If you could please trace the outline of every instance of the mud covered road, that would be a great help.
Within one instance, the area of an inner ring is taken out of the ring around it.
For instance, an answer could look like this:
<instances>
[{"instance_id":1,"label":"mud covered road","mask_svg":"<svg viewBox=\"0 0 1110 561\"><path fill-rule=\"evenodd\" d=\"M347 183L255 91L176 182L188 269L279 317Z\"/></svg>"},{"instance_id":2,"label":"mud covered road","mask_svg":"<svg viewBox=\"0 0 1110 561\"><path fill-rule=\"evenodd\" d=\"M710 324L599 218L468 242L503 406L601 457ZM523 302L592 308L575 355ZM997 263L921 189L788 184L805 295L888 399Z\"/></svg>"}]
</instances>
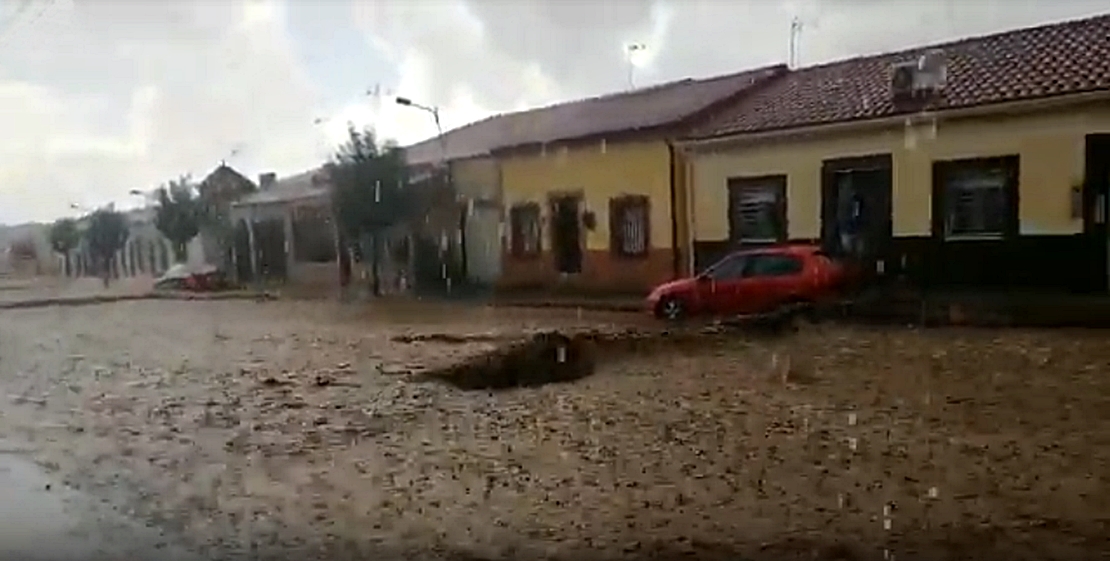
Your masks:
<instances>
[{"instance_id":1,"label":"mud covered road","mask_svg":"<svg viewBox=\"0 0 1110 561\"><path fill-rule=\"evenodd\" d=\"M720 337L690 345L646 346L640 356L603 363L597 374L572 384L495 392L465 392L442 384L413 382L411 372L448 364L539 328L579 329L629 321L626 317L565 312L404 306L354 311L336 304L151 301L87 307L13 310L0 313L0 392L5 398L0 432L32 443L40 460L73 485L126 507L212 558L360 558L417 557L639 559L695 554L697 558L900 559L937 558L1079 559L1107 556L1110 514L1110 352L1104 333L885 329L818 327L781 340ZM481 335L467 341L418 334Z\"/></svg>"}]
</instances>

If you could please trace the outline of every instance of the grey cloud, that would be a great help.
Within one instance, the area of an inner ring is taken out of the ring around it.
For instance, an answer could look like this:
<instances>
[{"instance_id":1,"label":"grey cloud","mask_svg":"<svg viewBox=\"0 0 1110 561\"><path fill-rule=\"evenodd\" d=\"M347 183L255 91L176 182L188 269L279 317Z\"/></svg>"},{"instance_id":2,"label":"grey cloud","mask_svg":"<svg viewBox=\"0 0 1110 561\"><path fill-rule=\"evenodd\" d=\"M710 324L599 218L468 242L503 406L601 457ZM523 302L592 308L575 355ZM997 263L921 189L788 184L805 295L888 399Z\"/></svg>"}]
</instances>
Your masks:
<instances>
[{"instance_id":1,"label":"grey cloud","mask_svg":"<svg viewBox=\"0 0 1110 561\"><path fill-rule=\"evenodd\" d=\"M536 62L545 74L569 93L594 93L599 87L620 88L624 86L627 64L622 45L651 29L652 3L646 0L630 0L605 2L530 0L505 1L491 0L469 0L466 5L482 21L490 49L523 62Z\"/></svg>"},{"instance_id":2,"label":"grey cloud","mask_svg":"<svg viewBox=\"0 0 1110 561\"><path fill-rule=\"evenodd\" d=\"M466 86L472 91L480 104L502 108L511 107L523 96L527 86L524 78L526 62L486 43L480 35L480 30L469 24L457 3L447 1L409 2L397 1L371 2L360 0L358 7L365 16L363 23L371 34L388 47L397 65L408 63L406 56L417 52L427 64L427 91L420 92L425 103L443 105L448 103L457 87Z\"/></svg>"},{"instance_id":3,"label":"grey cloud","mask_svg":"<svg viewBox=\"0 0 1110 561\"><path fill-rule=\"evenodd\" d=\"M665 33L648 46L657 54L650 68L637 70L638 83L718 74L787 61L791 18L798 15L804 23L800 44L800 61L807 64L901 48L1106 11L1106 0L979 0L971 3L952 0L898 0L886 2L867 0L657 0L670 13ZM625 88L627 63L620 48L625 41L652 41L653 2L645 0L602 2L531 0L463 0L470 13L480 21L485 37L480 43L461 46L455 34L408 32L411 46L430 59L437 92L441 95L453 86L466 85L480 101L495 109L509 109L506 102L524 87L519 70L534 64L544 76L558 84L558 97L571 98ZM434 24L418 18L405 25L427 29Z\"/></svg>"},{"instance_id":4,"label":"grey cloud","mask_svg":"<svg viewBox=\"0 0 1110 561\"><path fill-rule=\"evenodd\" d=\"M0 129L25 131L19 145L0 148L0 206L8 209L0 219L11 220L14 206L22 217L45 218L65 212L70 201L90 204L125 199L128 189L149 187L187 170L199 175L209 171L238 144L246 145L241 156L231 162L250 174L261 168L293 173L319 163L312 124L316 92L292 54L280 22L243 28L243 2L198 0L167 3L147 3L130 0L75 0L73 7L51 10L37 24L14 31L15 48L0 49L0 84L14 79L47 86L43 93L55 109L26 117L0 113ZM42 147L62 141L67 148L64 153L53 153ZM27 104L31 98L25 95L12 101ZM47 188L64 196L44 196ZM135 93L153 93L147 101Z\"/></svg>"},{"instance_id":5,"label":"grey cloud","mask_svg":"<svg viewBox=\"0 0 1110 561\"><path fill-rule=\"evenodd\" d=\"M896 50L1055 21L1083 17L1106 12L1109 8L1105 0L1057 0L1052 2L1039 0L980 0L975 2L906 0L901 2L874 2L866 0L822 0L817 21L803 35L803 53L807 61L820 62L857 55Z\"/></svg>"}]
</instances>

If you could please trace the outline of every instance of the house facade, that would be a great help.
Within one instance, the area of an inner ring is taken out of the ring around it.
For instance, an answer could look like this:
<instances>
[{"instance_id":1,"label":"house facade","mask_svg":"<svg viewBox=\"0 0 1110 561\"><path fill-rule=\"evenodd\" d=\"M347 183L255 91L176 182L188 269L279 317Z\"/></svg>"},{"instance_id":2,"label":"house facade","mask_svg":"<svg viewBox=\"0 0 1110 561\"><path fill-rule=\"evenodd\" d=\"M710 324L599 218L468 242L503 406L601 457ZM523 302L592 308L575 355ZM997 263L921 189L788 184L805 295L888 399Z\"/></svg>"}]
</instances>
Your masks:
<instances>
[{"instance_id":1,"label":"house facade","mask_svg":"<svg viewBox=\"0 0 1110 561\"><path fill-rule=\"evenodd\" d=\"M129 235L124 247L119 253L116 258L122 276L141 276L146 275L157 277L166 272L173 263L174 258L170 243L158 230L155 224L155 210L152 206L131 210L126 213L129 225ZM187 262L191 265L203 264L203 246L199 237L194 239L186 246Z\"/></svg>"},{"instance_id":2,"label":"house facade","mask_svg":"<svg viewBox=\"0 0 1110 561\"><path fill-rule=\"evenodd\" d=\"M226 269L232 268L232 249L234 233L230 216L232 204L257 191L260 187L245 176L225 163L221 163L198 184L199 197L206 206L207 215L215 219L206 222L202 227L198 237L202 250L202 262Z\"/></svg>"},{"instance_id":3,"label":"house facade","mask_svg":"<svg viewBox=\"0 0 1110 561\"><path fill-rule=\"evenodd\" d=\"M508 133L493 153L499 165L504 214L503 266L498 286L506 290L566 287L585 292L641 293L656 284L686 273L689 264L679 240L689 237L685 222L676 219L685 214L686 185L681 154L676 154L670 142L722 104L740 98L786 71L777 66L702 80L688 79L633 91L576 101L505 116Z\"/></svg>"},{"instance_id":4,"label":"house facade","mask_svg":"<svg viewBox=\"0 0 1110 561\"><path fill-rule=\"evenodd\" d=\"M431 263L430 268L446 269L437 273L433 271L423 274L423 284L445 284L447 279L457 275L459 282L479 287L493 287L502 276L502 180L500 162L491 155L492 150L506 142L511 132L509 127L510 115L498 115L448 131L444 135L405 148L405 156L413 182L423 190L428 213L412 225L414 261ZM421 271L430 267L418 266Z\"/></svg>"},{"instance_id":5,"label":"house facade","mask_svg":"<svg viewBox=\"0 0 1110 561\"><path fill-rule=\"evenodd\" d=\"M450 163L449 172L455 191L460 198L463 236L460 246L468 280L481 286L495 286L502 274L502 198L501 185L502 171L498 161L490 156L478 156L456 160Z\"/></svg>"},{"instance_id":6,"label":"house facade","mask_svg":"<svg viewBox=\"0 0 1110 561\"><path fill-rule=\"evenodd\" d=\"M502 176L507 220L503 273L498 286L510 290L546 288L562 285L589 291L640 292L679 273L674 258L671 189L681 190L683 185L675 185L671 171L674 161L666 140L647 137L641 140L577 142L510 150L501 153Z\"/></svg>"},{"instance_id":7,"label":"house facade","mask_svg":"<svg viewBox=\"0 0 1110 561\"><path fill-rule=\"evenodd\" d=\"M897 53L855 59L797 70L722 110L679 145L688 160L685 173L690 184L687 220L692 234L686 242L692 267L702 268L733 249L790 241L818 242L831 251L857 260L876 277L897 277L922 286L1015 287L1103 292L1107 290L1108 173L1110 158L1110 17L1106 16L1015 31Z\"/></svg>"},{"instance_id":8,"label":"house facade","mask_svg":"<svg viewBox=\"0 0 1110 561\"><path fill-rule=\"evenodd\" d=\"M281 282L308 289L331 290L340 286L342 257L337 238L337 230L332 216L327 175L322 168L279 179L272 173L260 174L258 190L229 205L229 218L233 228L232 261L237 280L242 283L265 282Z\"/></svg>"}]
</instances>

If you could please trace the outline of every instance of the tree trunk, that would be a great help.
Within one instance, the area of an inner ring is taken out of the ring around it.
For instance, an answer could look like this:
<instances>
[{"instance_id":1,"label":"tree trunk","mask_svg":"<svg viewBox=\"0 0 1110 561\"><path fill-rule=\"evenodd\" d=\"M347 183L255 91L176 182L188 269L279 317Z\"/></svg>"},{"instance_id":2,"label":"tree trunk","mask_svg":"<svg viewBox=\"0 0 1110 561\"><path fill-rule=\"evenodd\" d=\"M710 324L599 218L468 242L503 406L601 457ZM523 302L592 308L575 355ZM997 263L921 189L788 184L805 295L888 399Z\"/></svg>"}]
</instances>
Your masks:
<instances>
[{"instance_id":1,"label":"tree trunk","mask_svg":"<svg viewBox=\"0 0 1110 561\"><path fill-rule=\"evenodd\" d=\"M63 276L67 278L71 276L72 272L71 267L70 252L63 252Z\"/></svg>"},{"instance_id":2,"label":"tree trunk","mask_svg":"<svg viewBox=\"0 0 1110 561\"><path fill-rule=\"evenodd\" d=\"M380 250L381 246L378 234L376 233L371 235L371 266L373 295L377 297L382 295L381 278L381 263Z\"/></svg>"},{"instance_id":3,"label":"tree trunk","mask_svg":"<svg viewBox=\"0 0 1110 561\"><path fill-rule=\"evenodd\" d=\"M172 244L175 262L176 263L186 263L188 258L188 253L187 242L182 242L174 241Z\"/></svg>"},{"instance_id":4,"label":"tree trunk","mask_svg":"<svg viewBox=\"0 0 1110 561\"><path fill-rule=\"evenodd\" d=\"M111 258L107 257L101 259L101 270L100 272L102 279L104 289L110 287L111 273Z\"/></svg>"}]
</instances>

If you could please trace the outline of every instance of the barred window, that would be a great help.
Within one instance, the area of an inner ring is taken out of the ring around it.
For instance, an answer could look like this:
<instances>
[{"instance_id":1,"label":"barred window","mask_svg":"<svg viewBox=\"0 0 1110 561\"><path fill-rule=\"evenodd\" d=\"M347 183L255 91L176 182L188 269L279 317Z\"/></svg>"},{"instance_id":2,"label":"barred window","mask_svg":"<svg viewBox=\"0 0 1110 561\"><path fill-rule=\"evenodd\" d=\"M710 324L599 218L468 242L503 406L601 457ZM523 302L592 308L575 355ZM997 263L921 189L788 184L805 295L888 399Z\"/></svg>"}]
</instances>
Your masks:
<instances>
[{"instance_id":1,"label":"barred window","mask_svg":"<svg viewBox=\"0 0 1110 561\"><path fill-rule=\"evenodd\" d=\"M628 257L639 257L647 255L650 250L650 201L647 196L639 195L627 195L610 199L610 246L617 255Z\"/></svg>"},{"instance_id":2,"label":"barred window","mask_svg":"<svg viewBox=\"0 0 1110 561\"><path fill-rule=\"evenodd\" d=\"M941 192L943 219L943 231L945 239L976 238L1001 238L1016 226L1017 167L1018 162L1016 157L937 162L935 169Z\"/></svg>"},{"instance_id":3,"label":"barred window","mask_svg":"<svg viewBox=\"0 0 1110 561\"><path fill-rule=\"evenodd\" d=\"M540 205L533 202L514 205L510 210L510 230L511 254L517 257L530 257L539 255L542 249L541 240Z\"/></svg>"},{"instance_id":4,"label":"barred window","mask_svg":"<svg viewBox=\"0 0 1110 561\"><path fill-rule=\"evenodd\" d=\"M787 237L786 220L786 175L777 175L751 178L730 178L727 183L729 195L729 207L728 211L730 238L734 243L765 243L785 241Z\"/></svg>"}]
</instances>

